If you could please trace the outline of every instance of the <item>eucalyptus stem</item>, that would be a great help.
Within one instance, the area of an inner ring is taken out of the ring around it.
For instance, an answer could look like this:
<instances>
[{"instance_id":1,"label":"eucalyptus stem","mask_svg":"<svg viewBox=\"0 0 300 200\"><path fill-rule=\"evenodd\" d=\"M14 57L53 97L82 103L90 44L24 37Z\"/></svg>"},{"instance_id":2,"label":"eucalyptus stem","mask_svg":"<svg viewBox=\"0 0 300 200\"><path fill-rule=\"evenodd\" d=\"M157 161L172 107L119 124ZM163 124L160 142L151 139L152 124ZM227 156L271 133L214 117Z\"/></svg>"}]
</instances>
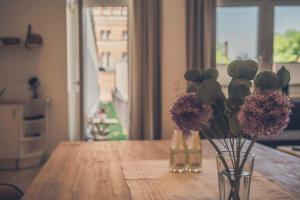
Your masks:
<instances>
[{"instance_id":1,"label":"eucalyptus stem","mask_svg":"<svg viewBox=\"0 0 300 200\"><path fill-rule=\"evenodd\" d=\"M222 162L224 166L226 171L228 172L228 176L227 177L229 181L231 188L235 187L235 181L233 180L232 179L230 175L230 170L226 162L226 161L222 155L222 153L218 147L213 140L209 137L208 136L204 130L202 130L202 132L204 135L209 141L213 147L216 151ZM229 199L230 199L232 195L236 195L232 193L234 192L230 192L230 194ZM239 200L238 198L237 200Z\"/></svg>"},{"instance_id":2,"label":"eucalyptus stem","mask_svg":"<svg viewBox=\"0 0 300 200\"><path fill-rule=\"evenodd\" d=\"M229 127L228 127L226 122L224 118L224 116L216 104L215 105L215 106L217 113L221 119L221 121L225 130L225 133L228 138L229 134L231 136L230 134ZM230 152L231 152L226 140L226 138L224 138L224 142L228 151L230 158L231 162L232 160L232 164L233 166L235 162L234 158L235 160L234 155L234 151L232 147L232 145L231 138L229 138L231 145L233 157Z\"/></svg>"}]
</instances>

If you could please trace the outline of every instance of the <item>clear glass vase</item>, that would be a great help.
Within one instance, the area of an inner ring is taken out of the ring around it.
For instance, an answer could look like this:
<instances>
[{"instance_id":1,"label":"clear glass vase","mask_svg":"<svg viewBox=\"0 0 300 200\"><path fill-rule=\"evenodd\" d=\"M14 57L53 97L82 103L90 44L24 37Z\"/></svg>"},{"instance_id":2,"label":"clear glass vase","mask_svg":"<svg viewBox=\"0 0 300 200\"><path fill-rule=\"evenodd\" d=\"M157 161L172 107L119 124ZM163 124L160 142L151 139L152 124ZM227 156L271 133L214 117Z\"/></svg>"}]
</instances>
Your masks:
<instances>
[{"instance_id":1,"label":"clear glass vase","mask_svg":"<svg viewBox=\"0 0 300 200\"><path fill-rule=\"evenodd\" d=\"M170 145L170 170L171 172L180 173L186 172L186 162L187 158L186 153L186 146L184 137L182 132L177 130L174 130Z\"/></svg>"},{"instance_id":2,"label":"clear glass vase","mask_svg":"<svg viewBox=\"0 0 300 200\"><path fill-rule=\"evenodd\" d=\"M220 200L249 200L251 179L253 171L254 161L255 158L253 154L249 154L246 158L244 162L243 161L245 157L245 153L241 151L240 155L236 152L223 151L221 155L216 155L217 162L218 180L219 184L219 188Z\"/></svg>"},{"instance_id":3,"label":"clear glass vase","mask_svg":"<svg viewBox=\"0 0 300 200\"><path fill-rule=\"evenodd\" d=\"M202 169L202 147L199 132L197 131L191 131L191 133L187 141L187 165L188 171L198 173L196 172L200 172Z\"/></svg>"}]
</instances>

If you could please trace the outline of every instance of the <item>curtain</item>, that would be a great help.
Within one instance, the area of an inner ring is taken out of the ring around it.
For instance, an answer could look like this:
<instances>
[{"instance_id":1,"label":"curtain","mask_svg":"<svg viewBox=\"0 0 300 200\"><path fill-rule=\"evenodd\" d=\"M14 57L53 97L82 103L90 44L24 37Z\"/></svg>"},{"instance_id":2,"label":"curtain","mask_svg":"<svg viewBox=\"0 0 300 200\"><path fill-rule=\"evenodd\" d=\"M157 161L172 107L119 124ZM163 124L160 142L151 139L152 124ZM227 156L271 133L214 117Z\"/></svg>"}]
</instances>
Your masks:
<instances>
[{"instance_id":1,"label":"curtain","mask_svg":"<svg viewBox=\"0 0 300 200\"><path fill-rule=\"evenodd\" d=\"M67 0L66 3L67 41L67 53L68 89L68 99L69 133L69 139L72 141L80 140L81 135L80 124L80 118L79 114L80 110L80 101L79 82L80 78L79 69L79 27L79 0Z\"/></svg>"},{"instance_id":2,"label":"curtain","mask_svg":"<svg viewBox=\"0 0 300 200\"><path fill-rule=\"evenodd\" d=\"M133 11L131 17L132 26L130 28L131 39L130 40L130 72L129 77L130 83L130 95L129 100L130 116L129 139L160 139L161 135L161 72L160 49L161 41L160 43L161 33L161 0L134 0L132 5Z\"/></svg>"},{"instance_id":3,"label":"curtain","mask_svg":"<svg viewBox=\"0 0 300 200\"><path fill-rule=\"evenodd\" d=\"M216 61L215 57L216 45L216 0L186 0L186 27L187 61L187 65L188 69L203 69L216 66Z\"/></svg>"}]
</instances>

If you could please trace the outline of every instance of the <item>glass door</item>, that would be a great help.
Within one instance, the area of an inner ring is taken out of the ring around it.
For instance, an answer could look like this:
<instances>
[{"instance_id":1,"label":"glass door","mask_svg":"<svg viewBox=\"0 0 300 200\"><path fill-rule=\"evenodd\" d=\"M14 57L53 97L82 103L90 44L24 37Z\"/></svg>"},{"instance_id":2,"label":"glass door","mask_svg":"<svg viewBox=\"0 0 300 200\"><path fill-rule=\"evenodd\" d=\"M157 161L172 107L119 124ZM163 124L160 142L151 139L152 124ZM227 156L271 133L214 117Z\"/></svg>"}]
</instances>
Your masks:
<instances>
[{"instance_id":1,"label":"glass door","mask_svg":"<svg viewBox=\"0 0 300 200\"><path fill-rule=\"evenodd\" d=\"M127 139L127 135L129 123L128 104L128 74L129 70L128 49L128 32L129 16L128 18L129 9L127 1L114 0L110 1L104 0L90 1L88 0L83 2L82 17L82 53L83 59L82 68L83 90L82 94L83 102L83 117L85 129L85 138L89 140L120 140Z\"/></svg>"}]
</instances>

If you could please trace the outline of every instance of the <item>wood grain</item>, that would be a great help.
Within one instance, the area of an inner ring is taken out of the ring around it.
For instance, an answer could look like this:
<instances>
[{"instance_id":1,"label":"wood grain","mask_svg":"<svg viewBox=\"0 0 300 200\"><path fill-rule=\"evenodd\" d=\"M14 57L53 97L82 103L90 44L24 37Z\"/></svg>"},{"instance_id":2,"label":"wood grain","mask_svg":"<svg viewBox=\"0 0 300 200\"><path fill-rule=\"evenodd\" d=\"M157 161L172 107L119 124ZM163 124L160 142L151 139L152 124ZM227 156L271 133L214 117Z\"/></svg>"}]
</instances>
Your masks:
<instances>
[{"instance_id":1,"label":"wood grain","mask_svg":"<svg viewBox=\"0 0 300 200\"><path fill-rule=\"evenodd\" d=\"M25 200L65 200L72 199L77 200L120 199L124 200L131 199L130 191L123 177L121 162L125 161L144 160L157 160L168 159L169 155L168 148L168 141L120 141L118 142L67 142L60 144L31 185L24 197ZM253 151L257 158L255 162L255 170L263 175L268 179L281 186L291 193L297 193L300 187L300 159L261 145L255 144ZM203 155L205 159L214 159L214 152L207 141L203 141Z\"/></svg>"}]
</instances>

